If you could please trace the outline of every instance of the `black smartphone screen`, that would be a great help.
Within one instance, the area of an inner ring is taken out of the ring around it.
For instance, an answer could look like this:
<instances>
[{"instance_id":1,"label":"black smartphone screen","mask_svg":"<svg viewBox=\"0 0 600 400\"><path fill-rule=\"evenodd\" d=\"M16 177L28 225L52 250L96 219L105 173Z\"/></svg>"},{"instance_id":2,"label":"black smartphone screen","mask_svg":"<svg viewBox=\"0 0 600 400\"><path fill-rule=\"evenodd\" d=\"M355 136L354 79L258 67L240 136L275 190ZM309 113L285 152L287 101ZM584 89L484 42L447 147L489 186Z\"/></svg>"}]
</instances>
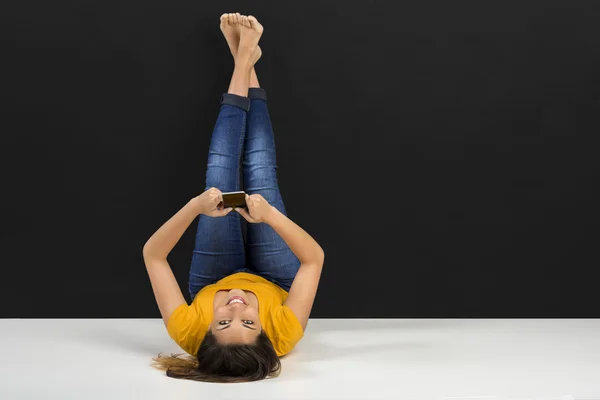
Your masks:
<instances>
[{"instance_id":1,"label":"black smartphone screen","mask_svg":"<svg viewBox=\"0 0 600 400\"><path fill-rule=\"evenodd\" d=\"M245 198L247 194L244 192L231 192L227 193L223 193L223 203L222 208L236 207L245 208L247 207Z\"/></svg>"}]
</instances>

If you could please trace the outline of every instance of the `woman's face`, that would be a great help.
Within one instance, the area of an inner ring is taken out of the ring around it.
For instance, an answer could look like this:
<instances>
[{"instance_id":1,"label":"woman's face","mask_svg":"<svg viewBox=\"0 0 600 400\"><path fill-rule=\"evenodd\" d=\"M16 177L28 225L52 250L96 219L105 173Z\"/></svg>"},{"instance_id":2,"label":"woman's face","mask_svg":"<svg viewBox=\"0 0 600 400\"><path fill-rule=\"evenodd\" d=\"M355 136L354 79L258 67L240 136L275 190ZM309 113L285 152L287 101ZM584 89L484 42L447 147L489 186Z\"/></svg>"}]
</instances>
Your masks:
<instances>
[{"instance_id":1,"label":"woman's face","mask_svg":"<svg viewBox=\"0 0 600 400\"><path fill-rule=\"evenodd\" d=\"M262 330L258 312L258 303L255 296L250 296L242 290L238 289L234 289L227 292L223 299L214 305L214 313L210 328L212 333L216 338L218 342L226 344L233 343L253 343Z\"/></svg>"}]
</instances>

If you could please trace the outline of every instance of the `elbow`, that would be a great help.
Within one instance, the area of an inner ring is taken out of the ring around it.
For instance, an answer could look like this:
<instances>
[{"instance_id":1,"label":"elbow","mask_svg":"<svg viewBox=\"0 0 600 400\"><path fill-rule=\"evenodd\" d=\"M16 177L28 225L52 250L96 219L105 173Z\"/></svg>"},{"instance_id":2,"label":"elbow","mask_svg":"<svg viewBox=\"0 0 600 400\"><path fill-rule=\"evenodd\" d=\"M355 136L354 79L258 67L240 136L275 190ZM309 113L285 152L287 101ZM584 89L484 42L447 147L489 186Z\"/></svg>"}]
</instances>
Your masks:
<instances>
[{"instance_id":1,"label":"elbow","mask_svg":"<svg viewBox=\"0 0 600 400\"><path fill-rule=\"evenodd\" d=\"M145 245L142 250L142 255L144 260L148 259L149 257L149 251L147 247Z\"/></svg>"},{"instance_id":2,"label":"elbow","mask_svg":"<svg viewBox=\"0 0 600 400\"><path fill-rule=\"evenodd\" d=\"M151 245L150 247L148 242L143 246L142 253L143 257L145 260L151 258L152 258L156 255L153 253L155 253Z\"/></svg>"},{"instance_id":3,"label":"elbow","mask_svg":"<svg viewBox=\"0 0 600 400\"><path fill-rule=\"evenodd\" d=\"M156 238L152 237L147 240L143 247L142 252L144 259L162 259L166 260L169 254L169 250L165 249L165 245L156 239Z\"/></svg>"},{"instance_id":4,"label":"elbow","mask_svg":"<svg viewBox=\"0 0 600 400\"><path fill-rule=\"evenodd\" d=\"M301 257L298 257L302 265L303 264L315 266L322 267L324 260L324 252L322 248L318 245L313 249L312 249Z\"/></svg>"},{"instance_id":5,"label":"elbow","mask_svg":"<svg viewBox=\"0 0 600 400\"><path fill-rule=\"evenodd\" d=\"M321 248L323 247L318 246L316 257L316 260L318 264L322 267L324 263L325 254L323 249Z\"/></svg>"}]
</instances>

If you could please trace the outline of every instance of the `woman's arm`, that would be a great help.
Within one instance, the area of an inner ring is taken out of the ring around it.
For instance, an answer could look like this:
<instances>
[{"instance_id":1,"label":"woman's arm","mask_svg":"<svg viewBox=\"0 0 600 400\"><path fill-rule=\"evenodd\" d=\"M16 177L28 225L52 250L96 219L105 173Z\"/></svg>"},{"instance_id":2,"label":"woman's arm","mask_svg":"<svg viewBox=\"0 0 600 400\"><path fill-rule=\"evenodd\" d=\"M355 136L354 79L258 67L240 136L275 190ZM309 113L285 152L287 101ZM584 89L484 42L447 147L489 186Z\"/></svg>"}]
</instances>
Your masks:
<instances>
[{"instance_id":1,"label":"woman's arm","mask_svg":"<svg viewBox=\"0 0 600 400\"><path fill-rule=\"evenodd\" d=\"M192 199L181 209L155 232L145 244L143 250L143 257L151 282L152 288L164 322L166 326L169 318L175 309L186 302L167 260L167 256L178 242L183 234L198 215L203 214L213 217L219 217L227 215L232 208L218 210L217 206L222 200L222 192L215 188L211 188L200 195Z\"/></svg>"},{"instance_id":2,"label":"woman's arm","mask_svg":"<svg viewBox=\"0 0 600 400\"><path fill-rule=\"evenodd\" d=\"M265 217L264 222L271 226L282 238L302 264L312 264L319 261L323 258L323 250L319 245L307 232L274 207L271 206L271 210Z\"/></svg>"},{"instance_id":3,"label":"woman's arm","mask_svg":"<svg viewBox=\"0 0 600 400\"><path fill-rule=\"evenodd\" d=\"M143 257L159 309L165 325L167 325L168 320L175 309L186 302L176 279L167 261L167 257L191 223L200 213L198 198L195 198L190 201L172 217L157 230L145 244L143 250Z\"/></svg>"},{"instance_id":4,"label":"woman's arm","mask_svg":"<svg viewBox=\"0 0 600 400\"><path fill-rule=\"evenodd\" d=\"M275 208L273 206L272 209L265 218L264 222L270 225L282 238L285 241L301 263L300 267L293 282L285 303L293 312L300 322L303 329L306 329L307 324L316 294L324 262L324 251L314 239L304 230Z\"/></svg>"},{"instance_id":5,"label":"woman's arm","mask_svg":"<svg viewBox=\"0 0 600 400\"><path fill-rule=\"evenodd\" d=\"M178 242L183 234L194 220L201 214L201 210L198 196L191 200L172 217L166 222L149 238L144 247L143 252L144 256L148 256L154 258L166 259L168 255Z\"/></svg>"}]
</instances>

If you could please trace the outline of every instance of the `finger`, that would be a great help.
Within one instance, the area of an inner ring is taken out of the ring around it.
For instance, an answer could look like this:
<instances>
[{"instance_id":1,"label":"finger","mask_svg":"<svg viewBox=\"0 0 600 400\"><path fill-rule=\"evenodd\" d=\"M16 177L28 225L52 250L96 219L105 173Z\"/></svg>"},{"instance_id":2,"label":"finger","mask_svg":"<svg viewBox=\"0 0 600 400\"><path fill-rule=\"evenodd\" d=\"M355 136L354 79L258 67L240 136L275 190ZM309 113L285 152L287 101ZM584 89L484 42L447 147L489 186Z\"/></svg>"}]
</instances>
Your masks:
<instances>
[{"instance_id":1,"label":"finger","mask_svg":"<svg viewBox=\"0 0 600 400\"><path fill-rule=\"evenodd\" d=\"M218 215L221 216L225 216L231 212L234 209L230 207L219 211L218 210Z\"/></svg>"},{"instance_id":2,"label":"finger","mask_svg":"<svg viewBox=\"0 0 600 400\"><path fill-rule=\"evenodd\" d=\"M213 196L222 196L222 192L217 188L213 187L212 186L209 190L210 195Z\"/></svg>"},{"instance_id":3,"label":"finger","mask_svg":"<svg viewBox=\"0 0 600 400\"><path fill-rule=\"evenodd\" d=\"M227 209L218 210L214 210L209 214L208 215L212 217L222 217L227 215L233 209L229 208L225 208Z\"/></svg>"},{"instance_id":4,"label":"finger","mask_svg":"<svg viewBox=\"0 0 600 400\"><path fill-rule=\"evenodd\" d=\"M216 192L212 192L210 195L210 199L213 204L216 204L222 201L222 195Z\"/></svg>"},{"instance_id":5,"label":"finger","mask_svg":"<svg viewBox=\"0 0 600 400\"><path fill-rule=\"evenodd\" d=\"M245 209L239 208L234 209L243 217L249 222L254 222L254 220Z\"/></svg>"},{"instance_id":6,"label":"finger","mask_svg":"<svg viewBox=\"0 0 600 400\"><path fill-rule=\"evenodd\" d=\"M219 190L219 193L217 195L217 203L222 203L224 202L222 193Z\"/></svg>"}]
</instances>

